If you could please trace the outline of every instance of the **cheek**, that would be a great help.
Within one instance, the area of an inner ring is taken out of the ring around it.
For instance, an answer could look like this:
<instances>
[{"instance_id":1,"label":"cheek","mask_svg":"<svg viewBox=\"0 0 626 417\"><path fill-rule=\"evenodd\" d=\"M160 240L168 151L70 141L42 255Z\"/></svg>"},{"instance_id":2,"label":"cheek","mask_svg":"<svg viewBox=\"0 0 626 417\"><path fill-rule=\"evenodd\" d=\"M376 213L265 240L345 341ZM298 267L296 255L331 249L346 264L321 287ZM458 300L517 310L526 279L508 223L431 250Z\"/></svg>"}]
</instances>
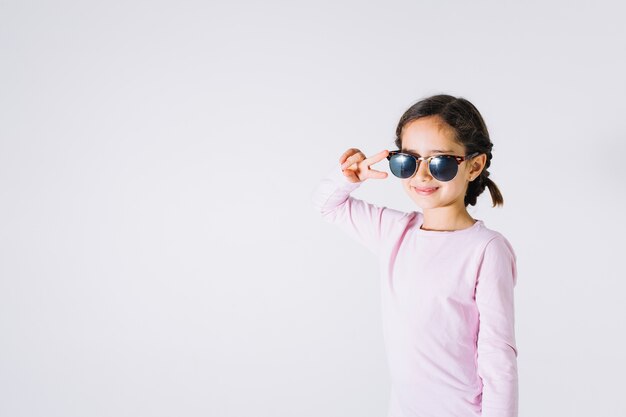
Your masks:
<instances>
[{"instance_id":1,"label":"cheek","mask_svg":"<svg viewBox=\"0 0 626 417\"><path fill-rule=\"evenodd\" d=\"M464 165L460 170L459 168L458 176L462 176L468 179L469 179L470 174L471 170L472 167L470 165L466 164L461 164Z\"/></svg>"},{"instance_id":2,"label":"cheek","mask_svg":"<svg viewBox=\"0 0 626 417\"><path fill-rule=\"evenodd\" d=\"M457 193L464 193L466 190L466 181L465 183L463 176L459 176L449 183L449 189L456 194Z\"/></svg>"}]
</instances>

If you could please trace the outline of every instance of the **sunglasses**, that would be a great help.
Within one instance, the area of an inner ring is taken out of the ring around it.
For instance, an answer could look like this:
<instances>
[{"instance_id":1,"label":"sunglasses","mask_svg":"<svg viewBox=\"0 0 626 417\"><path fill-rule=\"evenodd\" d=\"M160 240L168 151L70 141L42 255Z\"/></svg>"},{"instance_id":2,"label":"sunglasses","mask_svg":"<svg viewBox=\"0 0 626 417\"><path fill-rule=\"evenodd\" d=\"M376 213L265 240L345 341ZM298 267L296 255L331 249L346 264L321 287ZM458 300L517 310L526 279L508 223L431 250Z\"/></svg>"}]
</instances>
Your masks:
<instances>
[{"instance_id":1,"label":"sunglasses","mask_svg":"<svg viewBox=\"0 0 626 417\"><path fill-rule=\"evenodd\" d=\"M439 155L427 157L417 157L413 155L399 151L390 151L387 157L391 171L396 177L404 179L412 177L417 171L421 161L427 161L430 174L436 179L443 182L452 180L458 174L458 167L462 161L468 160L480 154L480 152L473 153L464 157L451 155Z\"/></svg>"}]
</instances>

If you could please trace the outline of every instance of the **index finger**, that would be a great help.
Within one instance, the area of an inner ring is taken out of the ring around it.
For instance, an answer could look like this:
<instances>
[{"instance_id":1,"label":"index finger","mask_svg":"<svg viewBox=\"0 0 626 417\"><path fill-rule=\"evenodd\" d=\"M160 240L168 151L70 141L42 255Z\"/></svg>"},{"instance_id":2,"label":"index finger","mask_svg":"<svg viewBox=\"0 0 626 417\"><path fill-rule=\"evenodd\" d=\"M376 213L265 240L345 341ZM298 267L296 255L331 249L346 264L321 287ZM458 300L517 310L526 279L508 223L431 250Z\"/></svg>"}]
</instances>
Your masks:
<instances>
[{"instance_id":1,"label":"index finger","mask_svg":"<svg viewBox=\"0 0 626 417\"><path fill-rule=\"evenodd\" d=\"M384 150L366 159L364 162L367 162L368 166L376 163L382 160L388 156L389 152L388 150Z\"/></svg>"}]
</instances>

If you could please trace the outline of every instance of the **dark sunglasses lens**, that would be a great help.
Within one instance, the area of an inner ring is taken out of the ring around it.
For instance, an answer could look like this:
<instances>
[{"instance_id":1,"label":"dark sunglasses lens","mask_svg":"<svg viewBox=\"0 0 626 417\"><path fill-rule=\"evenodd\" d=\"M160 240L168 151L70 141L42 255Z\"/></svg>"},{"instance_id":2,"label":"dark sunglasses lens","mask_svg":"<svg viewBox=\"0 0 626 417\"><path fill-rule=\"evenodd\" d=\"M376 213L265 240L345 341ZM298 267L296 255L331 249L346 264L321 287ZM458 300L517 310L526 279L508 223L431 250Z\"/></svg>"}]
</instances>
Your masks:
<instances>
[{"instance_id":1,"label":"dark sunglasses lens","mask_svg":"<svg viewBox=\"0 0 626 417\"><path fill-rule=\"evenodd\" d=\"M449 181L453 179L456 175L458 171L458 165L455 159L447 157L436 157L431 160L429 167L431 173L434 178L440 181Z\"/></svg>"},{"instance_id":2,"label":"dark sunglasses lens","mask_svg":"<svg viewBox=\"0 0 626 417\"><path fill-rule=\"evenodd\" d=\"M400 154L392 155L389 161L390 170L396 177L403 178L408 178L412 176L415 172L416 164L416 160L412 157L405 155Z\"/></svg>"}]
</instances>

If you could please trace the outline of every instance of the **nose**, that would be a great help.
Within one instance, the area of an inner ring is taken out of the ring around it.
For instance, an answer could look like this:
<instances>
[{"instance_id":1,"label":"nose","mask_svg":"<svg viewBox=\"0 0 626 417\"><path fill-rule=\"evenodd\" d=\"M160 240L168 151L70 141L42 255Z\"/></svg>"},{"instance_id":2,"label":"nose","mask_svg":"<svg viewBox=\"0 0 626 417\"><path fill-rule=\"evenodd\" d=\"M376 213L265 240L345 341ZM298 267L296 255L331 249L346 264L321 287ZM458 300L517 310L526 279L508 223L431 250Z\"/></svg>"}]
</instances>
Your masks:
<instances>
[{"instance_id":1,"label":"nose","mask_svg":"<svg viewBox=\"0 0 626 417\"><path fill-rule=\"evenodd\" d=\"M430 181L432 177L431 176L428 167L428 163L429 162L421 160L423 161L418 161L418 166L416 172L412 178L413 179L418 182L423 182Z\"/></svg>"}]
</instances>

